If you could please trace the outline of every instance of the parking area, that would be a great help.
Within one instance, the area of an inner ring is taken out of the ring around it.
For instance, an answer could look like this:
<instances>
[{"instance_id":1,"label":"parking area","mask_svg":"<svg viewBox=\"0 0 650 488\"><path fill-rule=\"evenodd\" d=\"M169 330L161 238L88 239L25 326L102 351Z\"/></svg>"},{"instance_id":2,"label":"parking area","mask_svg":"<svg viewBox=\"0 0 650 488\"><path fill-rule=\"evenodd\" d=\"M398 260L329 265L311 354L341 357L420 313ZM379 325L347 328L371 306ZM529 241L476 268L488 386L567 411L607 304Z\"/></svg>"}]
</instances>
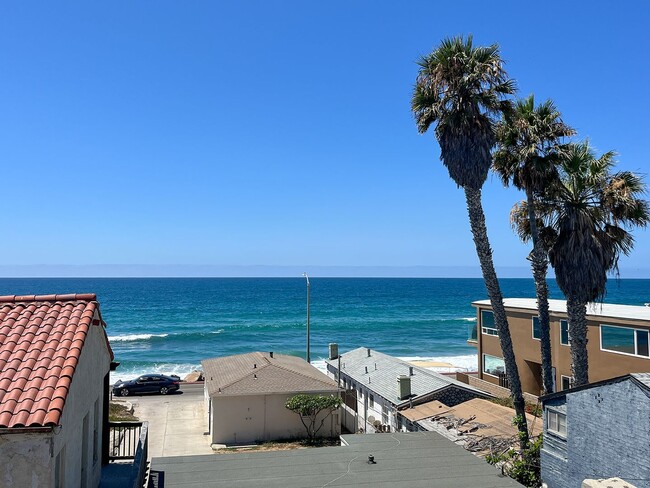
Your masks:
<instances>
[{"instance_id":1,"label":"parking area","mask_svg":"<svg viewBox=\"0 0 650 488\"><path fill-rule=\"evenodd\" d=\"M127 400L134 405L134 414L141 420L149 422L149 458L185 455L212 454L207 429L207 414L204 407L203 386L202 382L194 384L182 384L180 393L161 395L154 394L128 396Z\"/></svg>"}]
</instances>

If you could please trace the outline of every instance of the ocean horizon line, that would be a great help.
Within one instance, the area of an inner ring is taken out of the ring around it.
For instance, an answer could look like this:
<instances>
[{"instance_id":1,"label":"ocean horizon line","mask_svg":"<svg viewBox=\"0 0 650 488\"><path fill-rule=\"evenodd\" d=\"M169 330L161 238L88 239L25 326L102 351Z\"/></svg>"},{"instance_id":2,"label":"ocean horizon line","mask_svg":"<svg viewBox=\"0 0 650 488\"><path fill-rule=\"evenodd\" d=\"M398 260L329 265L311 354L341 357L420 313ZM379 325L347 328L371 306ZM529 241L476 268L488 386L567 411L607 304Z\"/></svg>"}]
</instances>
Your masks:
<instances>
[{"instance_id":1,"label":"ocean horizon line","mask_svg":"<svg viewBox=\"0 0 650 488\"><path fill-rule=\"evenodd\" d=\"M41 278L194 278L301 278L304 272L315 278L438 278L445 279L482 278L480 266L394 266L292 265L190 265L183 264L171 265L138 264L58 265L36 264L34 265L0 265L0 279ZM515 278L528 279L532 277L530 268L525 266L495 266L499 278ZM612 279L650 279L650 268L623 267L618 278L612 276ZM551 270L548 277L553 280L554 276Z\"/></svg>"}]
</instances>

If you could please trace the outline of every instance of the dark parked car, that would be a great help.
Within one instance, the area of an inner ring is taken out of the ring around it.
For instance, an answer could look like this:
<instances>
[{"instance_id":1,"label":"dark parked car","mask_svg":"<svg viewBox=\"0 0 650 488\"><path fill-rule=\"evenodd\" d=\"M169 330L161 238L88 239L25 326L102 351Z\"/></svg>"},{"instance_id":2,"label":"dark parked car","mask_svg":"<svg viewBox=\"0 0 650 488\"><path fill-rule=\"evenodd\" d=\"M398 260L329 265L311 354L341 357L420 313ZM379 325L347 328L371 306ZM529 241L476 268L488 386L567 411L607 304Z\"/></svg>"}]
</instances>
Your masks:
<instances>
[{"instance_id":1,"label":"dark parked car","mask_svg":"<svg viewBox=\"0 0 650 488\"><path fill-rule=\"evenodd\" d=\"M131 394L152 393L159 393L164 395L179 390L180 386L180 377L174 375L170 376L158 375L143 375L135 379L127 381L118 380L113 386L113 395L127 396Z\"/></svg>"}]
</instances>

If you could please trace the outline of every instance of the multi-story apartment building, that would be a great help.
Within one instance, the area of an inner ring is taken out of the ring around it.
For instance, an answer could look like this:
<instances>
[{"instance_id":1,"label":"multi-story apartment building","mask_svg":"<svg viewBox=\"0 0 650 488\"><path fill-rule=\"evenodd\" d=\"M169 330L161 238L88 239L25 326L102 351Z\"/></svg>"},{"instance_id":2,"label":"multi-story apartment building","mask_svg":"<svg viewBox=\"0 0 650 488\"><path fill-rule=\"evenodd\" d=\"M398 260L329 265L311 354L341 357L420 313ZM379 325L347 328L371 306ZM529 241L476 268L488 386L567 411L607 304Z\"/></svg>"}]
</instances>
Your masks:
<instances>
[{"instance_id":1,"label":"multi-story apartment building","mask_svg":"<svg viewBox=\"0 0 650 488\"><path fill-rule=\"evenodd\" d=\"M604 380L631 373L650 371L650 307L595 303L587 307L589 378L592 382ZM539 395L542 389L540 340L537 304L535 299L509 298L504 300L516 359L524 392ZM492 383L507 386L504 361L489 299L471 303L477 310L477 321L470 327L468 342L478 348L478 370L479 378ZM571 386L570 332L567 319L566 302L562 300L549 300L553 374L557 390L564 390Z\"/></svg>"}]
</instances>

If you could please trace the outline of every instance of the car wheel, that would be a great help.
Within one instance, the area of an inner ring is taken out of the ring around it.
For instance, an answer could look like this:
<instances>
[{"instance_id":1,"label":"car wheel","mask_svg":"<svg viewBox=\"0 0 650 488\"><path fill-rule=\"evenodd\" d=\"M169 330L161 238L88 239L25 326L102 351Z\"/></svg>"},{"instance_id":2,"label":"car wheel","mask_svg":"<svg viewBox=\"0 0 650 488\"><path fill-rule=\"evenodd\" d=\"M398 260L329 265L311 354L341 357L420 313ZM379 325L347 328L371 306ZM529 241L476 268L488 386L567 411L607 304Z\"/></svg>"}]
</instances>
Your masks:
<instances>
[{"instance_id":1,"label":"car wheel","mask_svg":"<svg viewBox=\"0 0 650 488\"><path fill-rule=\"evenodd\" d=\"M129 395L129 390L126 388L122 388L120 392L121 396L123 396L125 397Z\"/></svg>"},{"instance_id":2,"label":"car wheel","mask_svg":"<svg viewBox=\"0 0 650 488\"><path fill-rule=\"evenodd\" d=\"M169 389L166 387L161 387L160 392L162 395L166 395L168 393Z\"/></svg>"}]
</instances>

